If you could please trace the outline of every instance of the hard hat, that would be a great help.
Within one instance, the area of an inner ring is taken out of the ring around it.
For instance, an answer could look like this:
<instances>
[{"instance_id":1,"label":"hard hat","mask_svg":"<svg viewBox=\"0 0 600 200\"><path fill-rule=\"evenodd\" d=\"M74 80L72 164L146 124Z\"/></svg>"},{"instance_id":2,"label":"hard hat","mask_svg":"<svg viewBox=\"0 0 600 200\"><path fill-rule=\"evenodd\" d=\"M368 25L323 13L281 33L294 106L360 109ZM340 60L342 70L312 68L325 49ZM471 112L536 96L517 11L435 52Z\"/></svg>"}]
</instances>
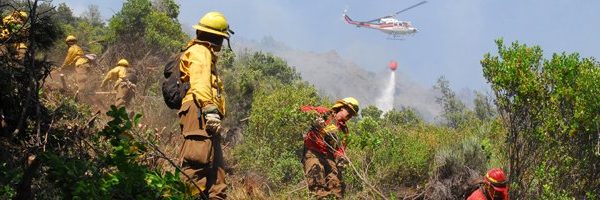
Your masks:
<instances>
[{"instance_id":1,"label":"hard hat","mask_svg":"<svg viewBox=\"0 0 600 200\"><path fill-rule=\"evenodd\" d=\"M24 43L20 43L17 45L17 49L27 49L28 48L26 44Z\"/></svg>"},{"instance_id":2,"label":"hard hat","mask_svg":"<svg viewBox=\"0 0 600 200\"><path fill-rule=\"evenodd\" d=\"M198 24L192 27L198 30L215 34L222 36L226 38L229 38L229 26L227 21L223 14L219 12L214 11L206 14L201 18Z\"/></svg>"},{"instance_id":3,"label":"hard hat","mask_svg":"<svg viewBox=\"0 0 600 200\"><path fill-rule=\"evenodd\" d=\"M486 173L484 180L485 183L491 186L497 192L499 192L503 194L505 198L508 198L508 180L503 170L499 168L493 168Z\"/></svg>"},{"instance_id":4,"label":"hard hat","mask_svg":"<svg viewBox=\"0 0 600 200\"><path fill-rule=\"evenodd\" d=\"M28 17L28 16L27 12L23 11L20 11L19 13L22 19L27 19Z\"/></svg>"},{"instance_id":5,"label":"hard hat","mask_svg":"<svg viewBox=\"0 0 600 200\"><path fill-rule=\"evenodd\" d=\"M2 40L7 39L10 35L10 33L8 29L2 29L2 31L0 33L0 37Z\"/></svg>"},{"instance_id":6,"label":"hard hat","mask_svg":"<svg viewBox=\"0 0 600 200\"><path fill-rule=\"evenodd\" d=\"M359 109L359 101L352 97L347 97L340 100L337 100L332 108L333 109L337 109L345 106L350 109L347 111L351 112L352 115L356 115L358 113Z\"/></svg>"},{"instance_id":7,"label":"hard hat","mask_svg":"<svg viewBox=\"0 0 600 200\"><path fill-rule=\"evenodd\" d=\"M65 40L67 42L73 41L77 41L77 38L76 37L72 35L68 35Z\"/></svg>"},{"instance_id":8,"label":"hard hat","mask_svg":"<svg viewBox=\"0 0 600 200\"><path fill-rule=\"evenodd\" d=\"M117 66L121 66L128 67L129 65L128 61L125 59L120 59L117 64Z\"/></svg>"},{"instance_id":9,"label":"hard hat","mask_svg":"<svg viewBox=\"0 0 600 200\"><path fill-rule=\"evenodd\" d=\"M15 21L15 16L11 15L7 15L9 16L5 16L2 20L4 24L8 24L16 22Z\"/></svg>"}]
</instances>

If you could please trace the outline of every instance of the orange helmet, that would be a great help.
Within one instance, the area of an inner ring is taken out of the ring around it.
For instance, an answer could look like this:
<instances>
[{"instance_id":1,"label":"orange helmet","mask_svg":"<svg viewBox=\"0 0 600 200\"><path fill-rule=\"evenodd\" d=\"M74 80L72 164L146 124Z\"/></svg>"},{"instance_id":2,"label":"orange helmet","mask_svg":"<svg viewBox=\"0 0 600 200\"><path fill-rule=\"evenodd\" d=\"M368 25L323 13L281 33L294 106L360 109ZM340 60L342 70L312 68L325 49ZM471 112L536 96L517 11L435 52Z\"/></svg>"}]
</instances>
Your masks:
<instances>
[{"instance_id":1,"label":"orange helmet","mask_svg":"<svg viewBox=\"0 0 600 200\"><path fill-rule=\"evenodd\" d=\"M504 200L508 200L508 180L503 170L499 168L493 168L487 172L484 179L484 183L485 183L490 186L493 190L493 194L489 194L494 198L497 197L501 195Z\"/></svg>"}]
</instances>

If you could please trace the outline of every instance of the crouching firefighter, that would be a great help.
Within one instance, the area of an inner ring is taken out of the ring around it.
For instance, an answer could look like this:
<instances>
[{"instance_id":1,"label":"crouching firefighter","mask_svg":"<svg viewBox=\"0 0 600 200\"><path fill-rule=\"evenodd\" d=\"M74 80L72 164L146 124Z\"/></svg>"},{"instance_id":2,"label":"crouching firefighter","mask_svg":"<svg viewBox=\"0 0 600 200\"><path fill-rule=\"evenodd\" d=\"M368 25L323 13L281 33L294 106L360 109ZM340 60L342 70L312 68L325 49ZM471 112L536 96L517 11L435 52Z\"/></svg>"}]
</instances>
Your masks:
<instances>
[{"instance_id":1,"label":"crouching firefighter","mask_svg":"<svg viewBox=\"0 0 600 200\"><path fill-rule=\"evenodd\" d=\"M304 152L303 161L305 176L305 180L309 189L318 199L331 197L342 198L344 193L345 186L342 180L342 169L349 163L345 154L345 143L343 139L348 133L346 122L358 114L359 108L359 103L354 97L348 97L337 101L332 108L306 106L302 107L302 112L316 112L318 115L313 125L304 138Z\"/></svg>"},{"instance_id":2,"label":"crouching firefighter","mask_svg":"<svg viewBox=\"0 0 600 200\"><path fill-rule=\"evenodd\" d=\"M134 93L136 85L134 84L135 78L135 73L130 69L129 62L125 59L120 59L117 64L117 66L110 70L106 75L101 84L101 88L105 87L108 81L116 80L113 88L116 92L116 96L114 104L117 108L123 106L128 107L130 102L134 96Z\"/></svg>"},{"instance_id":3,"label":"crouching firefighter","mask_svg":"<svg viewBox=\"0 0 600 200\"><path fill-rule=\"evenodd\" d=\"M170 108L179 110L180 125L184 140L180 153L181 166L182 172L181 179L186 182L193 195L205 199L225 199L227 186L225 180L225 175L222 151L220 142L221 122L225 114L225 104L223 83L216 68L217 57L216 53L220 51L224 40L229 38L229 25L223 14L219 12L209 12L202 17L198 24L193 26L196 30L196 38L189 42L181 54L176 56L165 65L164 73L165 79L162 86L163 94L166 103Z\"/></svg>"},{"instance_id":4,"label":"crouching firefighter","mask_svg":"<svg viewBox=\"0 0 600 200\"><path fill-rule=\"evenodd\" d=\"M467 199L468 200L509 200L508 189L508 180L503 170L499 168L493 168L487 172L483 180L478 189L473 192Z\"/></svg>"}]
</instances>

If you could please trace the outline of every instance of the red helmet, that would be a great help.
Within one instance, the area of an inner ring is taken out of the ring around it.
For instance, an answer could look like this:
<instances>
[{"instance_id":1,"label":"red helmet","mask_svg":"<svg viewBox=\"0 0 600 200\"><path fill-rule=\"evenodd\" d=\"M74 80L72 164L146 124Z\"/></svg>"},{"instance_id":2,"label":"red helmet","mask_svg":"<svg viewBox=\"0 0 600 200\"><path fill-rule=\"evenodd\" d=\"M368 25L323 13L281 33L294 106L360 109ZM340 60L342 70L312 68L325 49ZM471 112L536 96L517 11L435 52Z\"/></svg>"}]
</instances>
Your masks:
<instances>
[{"instance_id":1,"label":"red helmet","mask_svg":"<svg viewBox=\"0 0 600 200\"><path fill-rule=\"evenodd\" d=\"M504 199L508 200L508 180L503 170L499 168L493 168L486 173L485 177L484 182L492 187L495 195L497 193L502 195Z\"/></svg>"}]
</instances>

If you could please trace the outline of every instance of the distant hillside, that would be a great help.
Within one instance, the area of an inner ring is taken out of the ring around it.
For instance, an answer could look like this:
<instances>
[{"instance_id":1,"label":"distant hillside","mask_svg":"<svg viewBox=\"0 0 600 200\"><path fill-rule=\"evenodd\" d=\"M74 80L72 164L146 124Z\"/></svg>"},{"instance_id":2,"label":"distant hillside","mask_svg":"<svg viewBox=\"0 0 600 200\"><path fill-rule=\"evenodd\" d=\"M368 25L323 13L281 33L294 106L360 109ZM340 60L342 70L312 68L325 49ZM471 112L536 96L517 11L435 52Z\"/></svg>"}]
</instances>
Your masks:
<instances>
[{"instance_id":1,"label":"distant hillside","mask_svg":"<svg viewBox=\"0 0 600 200\"><path fill-rule=\"evenodd\" d=\"M389 76L387 73L376 73L370 72L350 61L341 57L335 50L322 53L296 50L270 37L266 37L259 41L249 40L237 38L233 43L233 47L236 52L249 51L258 51L269 52L286 60L290 66L294 66L301 75L303 79L314 85L324 94L334 99L350 96L358 98L362 105L375 105L376 99L381 95L381 91ZM408 106L416 108L423 116L427 120L431 121L436 116L440 113L441 109L435 102L435 93L431 86L422 86L410 81L400 73L397 76L394 107Z\"/></svg>"}]
</instances>

